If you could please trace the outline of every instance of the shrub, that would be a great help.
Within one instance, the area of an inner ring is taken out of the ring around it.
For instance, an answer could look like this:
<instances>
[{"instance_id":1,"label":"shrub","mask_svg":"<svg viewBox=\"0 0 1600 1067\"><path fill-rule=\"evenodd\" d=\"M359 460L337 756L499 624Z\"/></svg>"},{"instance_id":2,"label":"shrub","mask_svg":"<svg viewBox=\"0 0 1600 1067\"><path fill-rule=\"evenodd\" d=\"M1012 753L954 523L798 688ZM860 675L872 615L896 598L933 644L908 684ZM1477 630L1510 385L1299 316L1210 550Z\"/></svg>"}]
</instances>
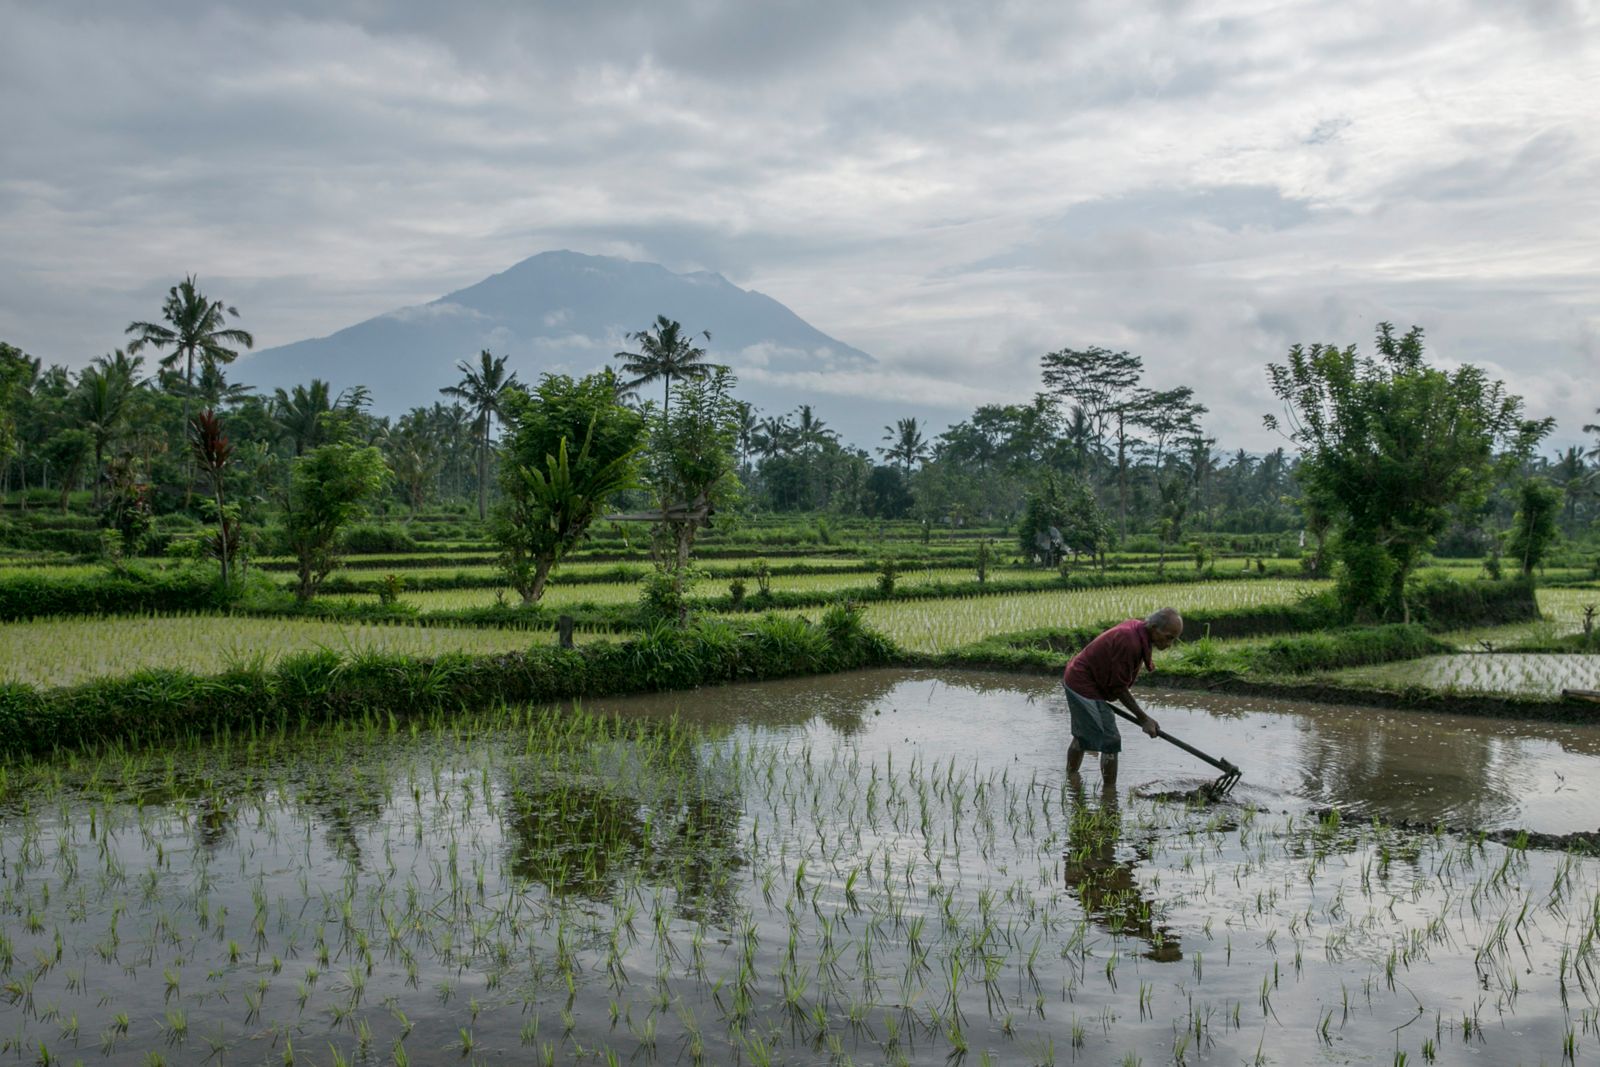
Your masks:
<instances>
[{"instance_id":1,"label":"shrub","mask_svg":"<svg viewBox=\"0 0 1600 1067\"><path fill-rule=\"evenodd\" d=\"M204 566L155 572L123 563L117 571L81 577L61 577L22 572L0 578L0 620L14 620L57 615L95 615L198 610L227 606L229 595L221 588L216 571Z\"/></svg>"},{"instance_id":2,"label":"shrub","mask_svg":"<svg viewBox=\"0 0 1600 1067\"><path fill-rule=\"evenodd\" d=\"M1533 582L1524 578L1501 581L1462 581L1449 578L1428 578L1414 584L1408 594L1416 618L1431 630L1440 631L1536 620L1540 617Z\"/></svg>"},{"instance_id":3,"label":"shrub","mask_svg":"<svg viewBox=\"0 0 1600 1067\"><path fill-rule=\"evenodd\" d=\"M1251 670L1267 673L1291 674L1375 664L1415 658L1435 653L1451 651L1453 647L1434 638L1420 625L1414 623L1371 627L1357 627L1282 638L1246 652Z\"/></svg>"},{"instance_id":4,"label":"shrub","mask_svg":"<svg viewBox=\"0 0 1600 1067\"><path fill-rule=\"evenodd\" d=\"M354 554L403 553L417 551L417 542L407 530L399 526L364 523L351 526L340 534L340 547L343 552Z\"/></svg>"},{"instance_id":5,"label":"shrub","mask_svg":"<svg viewBox=\"0 0 1600 1067\"><path fill-rule=\"evenodd\" d=\"M891 558L885 558L879 561L877 569L877 589L883 596L890 596L894 593L897 579L900 572L898 562Z\"/></svg>"},{"instance_id":6,"label":"shrub","mask_svg":"<svg viewBox=\"0 0 1600 1067\"><path fill-rule=\"evenodd\" d=\"M658 567L644 578L641 584L639 613L641 625L647 628L662 622L681 627L686 622L688 613L688 601L683 589L670 572Z\"/></svg>"}]
</instances>

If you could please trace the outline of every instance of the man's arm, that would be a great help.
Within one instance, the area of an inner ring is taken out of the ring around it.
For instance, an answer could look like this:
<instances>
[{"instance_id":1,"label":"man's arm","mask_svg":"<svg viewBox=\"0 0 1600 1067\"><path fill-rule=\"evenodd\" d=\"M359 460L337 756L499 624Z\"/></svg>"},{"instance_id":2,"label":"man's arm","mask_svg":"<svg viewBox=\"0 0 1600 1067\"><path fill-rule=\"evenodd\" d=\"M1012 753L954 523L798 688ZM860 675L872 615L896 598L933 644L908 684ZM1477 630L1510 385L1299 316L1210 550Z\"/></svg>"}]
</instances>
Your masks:
<instances>
[{"instance_id":1,"label":"man's arm","mask_svg":"<svg viewBox=\"0 0 1600 1067\"><path fill-rule=\"evenodd\" d=\"M1157 736L1160 728L1158 723L1143 710L1136 700L1128 687L1124 686L1119 692L1115 694L1115 699L1119 701L1135 715L1141 727L1147 735L1153 738Z\"/></svg>"}]
</instances>

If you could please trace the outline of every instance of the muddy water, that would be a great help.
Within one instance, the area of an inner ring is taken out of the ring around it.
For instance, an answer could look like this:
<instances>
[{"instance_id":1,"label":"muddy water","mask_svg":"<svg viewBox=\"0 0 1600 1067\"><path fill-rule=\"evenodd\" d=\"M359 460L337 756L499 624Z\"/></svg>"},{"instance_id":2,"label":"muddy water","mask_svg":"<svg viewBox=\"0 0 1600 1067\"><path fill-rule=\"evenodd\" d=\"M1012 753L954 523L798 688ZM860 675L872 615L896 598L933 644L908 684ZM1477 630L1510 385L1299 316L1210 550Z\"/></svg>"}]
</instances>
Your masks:
<instances>
[{"instance_id":1,"label":"muddy water","mask_svg":"<svg viewBox=\"0 0 1600 1067\"><path fill-rule=\"evenodd\" d=\"M1137 695L1164 729L1203 751L1230 760L1245 772L1233 795L1238 802L1298 811L1332 806L1355 815L1484 829L1518 828L1560 834L1600 828L1600 720L1592 726L1419 713L1142 688ZM1065 702L1055 680L986 672L865 671L846 675L596 702L594 708L628 714L677 714L697 723L757 725L809 723L808 732L842 729L865 758L945 757L955 752L986 766L1010 764L1049 780L1061 780L1070 732ZM1123 793L1190 789L1217 774L1202 762L1121 722L1124 744L1118 783ZM1092 785L1099 769L1091 756L1083 767Z\"/></svg>"},{"instance_id":2,"label":"muddy water","mask_svg":"<svg viewBox=\"0 0 1600 1067\"><path fill-rule=\"evenodd\" d=\"M585 709L517 709L413 724L403 720L9 770L0 780L0 1046L19 1063L244 1063L1103 1064L1374 1063L1547 1063L1591 1059L1600 1045L1600 861L1305 813L1329 800L1387 816L1560 827L1583 809L1570 799L1600 750L1595 732L1149 694L1163 725L1246 768L1239 804L1195 809L1138 795L1200 781L1189 758L1157 742L1129 737L1120 792L1062 781L1068 722L1050 679L883 671L598 703Z\"/></svg>"}]
</instances>

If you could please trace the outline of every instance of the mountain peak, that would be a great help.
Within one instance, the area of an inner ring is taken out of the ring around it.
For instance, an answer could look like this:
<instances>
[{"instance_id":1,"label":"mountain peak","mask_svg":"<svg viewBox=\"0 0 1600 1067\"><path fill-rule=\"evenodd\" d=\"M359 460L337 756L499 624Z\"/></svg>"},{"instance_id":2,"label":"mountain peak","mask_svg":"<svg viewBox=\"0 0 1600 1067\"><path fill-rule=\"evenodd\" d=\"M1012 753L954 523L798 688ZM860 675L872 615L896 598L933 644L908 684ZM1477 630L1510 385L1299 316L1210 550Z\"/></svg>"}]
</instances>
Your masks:
<instances>
[{"instance_id":1,"label":"mountain peak","mask_svg":"<svg viewBox=\"0 0 1600 1067\"><path fill-rule=\"evenodd\" d=\"M661 265L562 249L537 253L483 280L422 305L397 309L326 336L261 351L240 362L241 378L262 387L289 386L322 377L337 389L362 383L371 387L378 410L393 413L440 400L437 390L455 380L455 363L485 349L509 357L508 367L527 383L546 372L584 374L612 362L612 353L626 347L628 334L648 328L659 314L674 319L695 335L709 330L711 355L741 376L740 394L774 411L792 409L795 377L871 367L873 358L820 332L772 297L740 288L714 270L675 272Z\"/></svg>"}]
</instances>

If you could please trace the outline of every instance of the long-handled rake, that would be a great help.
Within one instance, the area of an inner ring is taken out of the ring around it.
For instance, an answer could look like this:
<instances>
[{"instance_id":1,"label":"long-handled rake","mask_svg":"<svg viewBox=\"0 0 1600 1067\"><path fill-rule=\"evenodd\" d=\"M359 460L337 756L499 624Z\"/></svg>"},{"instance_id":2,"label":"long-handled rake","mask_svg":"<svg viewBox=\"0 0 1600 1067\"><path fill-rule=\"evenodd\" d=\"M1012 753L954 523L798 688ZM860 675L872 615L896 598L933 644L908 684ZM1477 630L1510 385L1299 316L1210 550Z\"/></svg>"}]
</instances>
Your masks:
<instances>
[{"instance_id":1,"label":"long-handled rake","mask_svg":"<svg viewBox=\"0 0 1600 1067\"><path fill-rule=\"evenodd\" d=\"M1156 735L1186 752L1202 760L1223 772L1216 780L1200 787L1198 792L1208 800L1217 800L1227 795L1242 777L1242 771L1227 760L1213 757L1160 729ZM1120 717L1138 726L1140 721L1130 712L1112 704L1112 710Z\"/></svg>"}]
</instances>

